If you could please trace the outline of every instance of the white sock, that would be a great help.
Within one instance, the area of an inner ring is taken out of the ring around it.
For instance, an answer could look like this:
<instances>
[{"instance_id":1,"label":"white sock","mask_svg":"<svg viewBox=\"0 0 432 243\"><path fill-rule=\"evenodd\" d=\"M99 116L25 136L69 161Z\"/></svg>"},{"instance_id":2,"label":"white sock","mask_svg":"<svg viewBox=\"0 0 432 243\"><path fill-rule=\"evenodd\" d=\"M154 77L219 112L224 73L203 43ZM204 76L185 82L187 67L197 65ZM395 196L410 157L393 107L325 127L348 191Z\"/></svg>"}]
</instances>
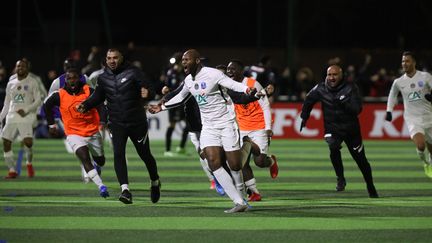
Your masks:
<instances>
[{"instance_id":1,"label":"white sock","mask_svg":"<svg viewBox=\"0 0 432 243\"><path fill-rule=\"evenodd\" d=\"M214 179L212 173L211 175L210 169L209 169L207 160L205 159L200 158L200 162L203 169L209 180L210 181L212 181Z\"/></svg>"},{"instance_id":2,"label":"white sock","mask_svg":"<svg viewBox=\"0 0 432 243\"><path fill-rule=\"evenodd\" d=\"M31 164L32 162L33 156L33 152L32 148L30 148L24 145L23 147L25 155L26 155L27 163L27 164Z\"/></svg>"},{"instance_id":3,"label":"white sock","mask_svg":"<svg viewBox=\"0 0 432 243\"><path fill-rule=\"evenodd\" d=\"M224 190L230 199L236 204L240 204L244 205L245 203L243 199L237 189L236 189L230 176L225 170L222 166L216 170L212 172L220 184L224 189Z\"/></svg>"},{"instance_id":4,"label":"white sock","mask_svg":"<svg viewBox=\"0 0 432 243\"><path fill-rule=\"evenodd\" d=\"M93 169L91 170L87 173L92 180L98 187L99 189L103 184L102 179L101 179L96 170L97 169Z\"/></svg>"},{"instance_id":5,"label":"white sock","mask_svg":"<svg viewBox=\"0 0 432 243\"><path fill-rule=\"evenodd\" d=\"M5 162L6 164L9 169L9 171L13 171L12 172L16 171L15 166L16 166L15 164L16 162L13 157L14 155L12 150L8 152L4 152L4 156Z\"/></svg>"},{"instance_id":6,"label":"white sock","mask_svg":"<svg viewBox=\"0 0 432 243\"><path fill-rule=\"evenodd\" d=\"M244 185L242 177L242 173L241 170L237 171L235 171L231 170L231 174L235 184L236 188L240 193L242 195L244 195Z\"/></svg>"},{"instance_id":7,"label":"white sock","mask_svg":"<svg viewBox=\"0 0 432 243\"><path fill-rule=\"evenodd\" d=\"M88 177L86 178L90 177L89 176L87 172L85 170L83 165L81 164L80 164L82 176L84 178Z\"/></svg>"},{"instance_id":8,"label":"white sock","mask_svg":"<svg viewBox=\"0 0 432 243\"><path fill-rule=\"evenodd\" d=\"M421 151L417 149L418 150L416 150L419 157L424 163L428 163L426 160L425 156L425 152L423 151Z\"/></svg>"},{"instance_id":9,"label":"white sock","mask_svg":"<svg viewBox=\"0 0 432 243\"><path fill-rule=\"evenodd\" d=\"M125 190L129 190L128 185L129 184L122 184L121 187L122 192Z\"/></svg>"},{"instance_id":10,"label":"white sock","mask_svg":"<svg viewBox=\"0 0 432 243\"><path fill-rule=\"evenodd\" d=\"M256 186L256 179L254 178L251 179L245 182L246 187L252 191L253 192L257 194L260 194Z\"/></svg>"}]
</instances>

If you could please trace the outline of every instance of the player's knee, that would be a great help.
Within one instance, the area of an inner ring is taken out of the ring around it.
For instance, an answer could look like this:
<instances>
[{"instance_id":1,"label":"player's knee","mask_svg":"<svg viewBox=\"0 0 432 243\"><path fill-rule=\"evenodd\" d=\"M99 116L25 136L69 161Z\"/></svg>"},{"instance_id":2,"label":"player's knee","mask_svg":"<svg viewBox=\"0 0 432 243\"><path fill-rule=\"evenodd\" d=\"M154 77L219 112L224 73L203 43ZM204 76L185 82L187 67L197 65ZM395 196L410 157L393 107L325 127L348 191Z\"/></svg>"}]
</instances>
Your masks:
<instances>
[{"instance_id":1,"label":"player's knee","mask_svg":"<svg viewBox=\"0 0 432 243\"><path fill-rule=\"evenodd\" d=\"M212 172L217 170L218 169L222 166L220 162L221 161L208 160L207 158L208 164L208 165L210 169Z\"/></svg>"},{"instance_id":2,"label":"player's knee","mask_svg":"<svg viewBox=\"0 0 432 243\"><path fill-rule=\"evenodd\" d=\"M342 148L340 144L332 143L333 144L328 144L329 148L331 152L337 152Z\"/></svg>"},{"instance_id":3,"label":"player's knee","mask_svg":"<svg viewBox=\"0 0 432 243\"><path fill-rule=\"evenodd\" d=\"M3 140L3 150L6 151L10 151L12 147L12 142L10 140L4 139Z\"/></svg>"},{"instance_id":4,"label":"player's knee","mask_svg":"<svg viewBox=\"0 0 432 243\"><path fill-rule=\"evenodd\" d=\"M416 143L417 150L424 151L426 147L424 143L418 143L417 145Z\"/></svg>"},{"instance_id":5,"label":"player's knee","mask_svg":"<svg viewBox=\"0 0 432 243\"><path fill-rule=\"evenodd\" d=\"M331 151L334 150L340 150L342 148L341 143L342 142L338 139L336 139L332 137L326 137L325 140L328 145L328 146Z\"/></svg>"},{"instance_id":6,"label":"player's knee","mask_svg":"<svg viewBox=\"0 0 432 243\"><path fill-rule=\"evenodd\" d=\"M228 164L231 169L235 171L240 171L242 168L242 160L240 155L239 157L235 157L235 159L232 159L228 160Z\"/></svg>"},{"instance_id":7,"label":"player's knee","mask_svg":"<svg viewBox=\"0 0 432 243\"><path fill-rule=\"evenodd\" d=\"M236 171L240 171L241 169L241 165L237 163L233 164L230 164L229 166L231 170Z\"/></svg>"},{"instance_id":8,"label":"player's knee","mask_svg":"<svg viewBox=\"0 0 432 243\"><path fill-rule=\"evenodd\" d=\"M24 139L23 142L25 147L30 148L33 146L33 142L32 139Z\"/></svg>"}]
</instances>

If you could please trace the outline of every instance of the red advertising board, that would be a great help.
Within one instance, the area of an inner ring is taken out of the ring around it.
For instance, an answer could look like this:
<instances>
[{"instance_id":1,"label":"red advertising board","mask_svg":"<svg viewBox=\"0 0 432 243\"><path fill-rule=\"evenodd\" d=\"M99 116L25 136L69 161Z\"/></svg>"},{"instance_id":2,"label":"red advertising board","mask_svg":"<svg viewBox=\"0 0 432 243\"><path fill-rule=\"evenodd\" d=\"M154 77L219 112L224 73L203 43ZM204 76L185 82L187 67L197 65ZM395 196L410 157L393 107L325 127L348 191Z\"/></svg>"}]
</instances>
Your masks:
<instances>
[{"instance_id":1,"label":"red advertising board","mask_svg":"<svg viewBox=\"0 0 432 243\"><path fill-rule=\"evenodd\" d=\"M273 121L273 126L274 138L307 138L320 139L324 137L323 122L323 117L320 105L318 103L312 111L306 127L301 132L299 131L301 120L300 116L302 104L300 103L275 103L272 105ZM409 139L409 134L403 119L403 106L401 105L396 106L393 112L393 121L389 122L385 121L386 109L386 104L381 103L377 104L371 103L365 103L363 106L363 110L359 117L361 125L363 139Z\"/></svg>"}]
</instances>

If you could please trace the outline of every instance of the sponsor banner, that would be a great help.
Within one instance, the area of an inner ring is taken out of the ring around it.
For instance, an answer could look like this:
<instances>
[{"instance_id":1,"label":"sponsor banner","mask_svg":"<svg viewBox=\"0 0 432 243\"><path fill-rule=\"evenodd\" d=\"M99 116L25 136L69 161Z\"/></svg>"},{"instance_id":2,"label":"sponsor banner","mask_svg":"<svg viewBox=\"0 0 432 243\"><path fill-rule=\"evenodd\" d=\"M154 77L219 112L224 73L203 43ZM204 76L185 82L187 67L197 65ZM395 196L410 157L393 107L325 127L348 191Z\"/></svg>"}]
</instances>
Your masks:
<instances>
[{"instance_id":1,"label":"sponsor banner","mask_svg":"<svg viewBox=\"0 0 432 243\"><path fill-rule=\"evenodd\" d=\"M167 129L169 125L168 112L166 111L162 111L156 114L151 114L147 111L147 115L149 127L149 138L152 139L165 139L165 134ZM183 121L176 123L175 130L173 131L172 138L173 140L177 140L181 139L181 136L186 125L187 124ZM174 143L173 147L177 146Z\"/></svg>"},{"instance_id":2,"label":"sponsor banner","mask_svg":"<svg viewBox=\"0 0 432 243\"><path fill-rule=\"evenodd\" d=\"M300 116L302 103L273 103L272 107L274 139L295 138L301 138L322 139L324 135L323 124L323 115L321 109L320 104L316 104L311 114L306 126L301 133L299 131L301 120ZM363 139L409 139L409 134L403 119L403 105L397 105L392 113L394 121L390 122L385 121L386 109L386 104L364 103L362 112L359 117L361 125ZM163 111L157 114L153 114L147 113L149 125L149 135L151 139L165 139L165 134L169 124L167 111ZM175 132L174 130L172 139L180 139L185 123L182 121L176 125Z\"/></svg>"},{"instance_id":3,"label":"sponsor banner","mask_svg":"<svg viewBox=\"0 0 432 243\"><path fill-rule=\"evenodd\" d=\"M282 138L309 138L320 139L324 137L323 120L323 115L321 109L320 104L316 104L311 112L307 125L301 132L299 130L301 122L300 116L302 104L300 103L275 103L272 105L273 121L273 131L275 139ZM385 119L386 113L386 104L364 103L363 106L363 110L359 117L361 125L363 139L409 139L409 134L405 123L403 119L403 105L397 105L392 113L393 117L393 121L388 123Z\"/></svg>"}]
</instances>

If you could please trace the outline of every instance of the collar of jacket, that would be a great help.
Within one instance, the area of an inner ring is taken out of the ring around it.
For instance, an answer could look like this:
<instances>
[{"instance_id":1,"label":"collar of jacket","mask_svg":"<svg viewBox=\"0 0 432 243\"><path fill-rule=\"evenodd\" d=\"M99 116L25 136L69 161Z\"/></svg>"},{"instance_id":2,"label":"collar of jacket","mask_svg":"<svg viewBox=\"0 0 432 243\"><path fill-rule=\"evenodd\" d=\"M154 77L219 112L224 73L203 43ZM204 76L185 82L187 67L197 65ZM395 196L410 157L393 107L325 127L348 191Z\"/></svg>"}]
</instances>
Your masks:
<instances>
[{"instance_id":1,"label":"collar of jacket","mask_svg":"<svg viewBox=\"0 0 432 243\"><path fill-rule=\"evenodd\" d=\"M119 74L129 67L131 65L127 62L122 63L119 67L116 68L118 69L113 70L108 67L106 67L107 72L111 74L117 75Z\"/></svg>"},{"instance_id":2,"label":"collar of jacket","mask_svg":"<svg viewBox=\"0 0 432 243\"><path fill-rule=\"evenodd\" d=\"M327 81L325 81L325 85L327 89L331 92L337 92L343 88L346 84L345 80L343 78L340 83L337 87L333 87L335 88L329 86L327 83Z\"/></svg>"}]
</instances>

